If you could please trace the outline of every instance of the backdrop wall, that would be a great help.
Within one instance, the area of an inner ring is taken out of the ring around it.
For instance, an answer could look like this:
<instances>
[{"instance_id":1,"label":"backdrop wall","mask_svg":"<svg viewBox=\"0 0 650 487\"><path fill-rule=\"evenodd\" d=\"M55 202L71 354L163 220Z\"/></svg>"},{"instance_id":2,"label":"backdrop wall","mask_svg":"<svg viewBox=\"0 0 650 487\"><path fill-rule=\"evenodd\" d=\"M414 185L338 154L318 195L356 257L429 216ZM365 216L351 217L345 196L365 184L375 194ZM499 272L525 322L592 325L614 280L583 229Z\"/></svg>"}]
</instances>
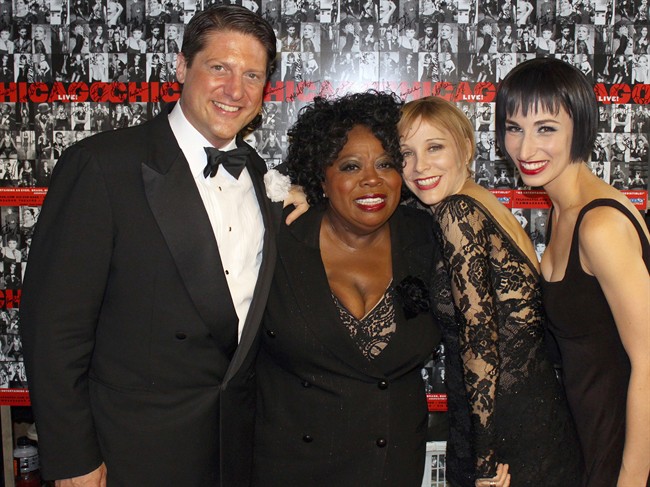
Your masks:
<instances>
[{"instance_id":1,"label":"backdrop wall","mask_svg":"<svg viewBox=\"0 0 650 487\"><path fill-rule=\"evenodd\" d=\"M268 85L262 125L249 139L271 167L281 162L287 146L286 132L301 108L318 95L332 96L372 88L397 92L405 101L433 94L455 101L475 124L478 151L474 169L476 181L494 191L504 204L512 209L535 243L539 254L543 253L548 202L543 192L523 187L512 167L495 147L494 108L495 86L515 64L536 56L554 56L576 65L592 80L599 103L600 135L590 164L595 174L625 193L641 209L646 209L648 188L648 141L650 126L650 65L649 8L647 0L561 0L551 2L504 0L241 0L244 6L268 19L278 35L278 68ZM2 249L0 272L0 404L18 405L29 404L19 331L21 283L28 261L32 232L57 159L67 146L96 132L136 125L159 113L165 103L178 99L181 88L175 80L175 65L185 25L197 12L211 4L206 0L47 0L0 0L0 233ZM433 407L441 407L436 396Z\"/></svg>"}]
</instances>

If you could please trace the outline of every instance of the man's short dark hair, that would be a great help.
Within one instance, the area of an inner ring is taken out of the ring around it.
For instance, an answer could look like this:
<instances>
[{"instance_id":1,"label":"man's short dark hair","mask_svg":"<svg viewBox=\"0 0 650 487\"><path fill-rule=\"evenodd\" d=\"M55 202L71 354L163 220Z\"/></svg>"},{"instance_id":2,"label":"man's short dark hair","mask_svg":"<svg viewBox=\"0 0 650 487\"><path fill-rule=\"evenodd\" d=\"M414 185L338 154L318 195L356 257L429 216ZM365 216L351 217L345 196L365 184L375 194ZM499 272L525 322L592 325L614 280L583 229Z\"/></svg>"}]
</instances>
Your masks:
<instances>
[{"instance_id":1,"label":"man's short dark hair","mask_svg":"<svg viewBox=\"0 0 650 487\"><path fill-rule=\"evenodd\" d=\"M214 32L225 32L230 31L251 36L257 39L266 50L267 58L267 79L271 76L275 68L276 52L276 37L270 24L259 15L252 12L245 7L233 5L211 7L194 16L185 29L181 51L189 68L192 64L194 57L205 48L206 38Z\"/></svg>"}]
</instances>

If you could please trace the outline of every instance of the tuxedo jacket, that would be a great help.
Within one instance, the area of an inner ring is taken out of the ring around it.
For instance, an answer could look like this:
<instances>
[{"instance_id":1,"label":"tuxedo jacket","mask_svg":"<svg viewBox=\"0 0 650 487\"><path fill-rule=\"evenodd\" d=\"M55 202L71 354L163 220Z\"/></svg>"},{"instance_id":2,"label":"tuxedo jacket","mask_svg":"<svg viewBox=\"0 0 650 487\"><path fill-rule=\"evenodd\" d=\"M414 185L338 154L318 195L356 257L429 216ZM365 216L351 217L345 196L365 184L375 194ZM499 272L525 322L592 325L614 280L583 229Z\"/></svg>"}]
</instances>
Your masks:
<instances>
[{"instance_id":1,"label":"tuxedo jacket","mask_svg":"<svg viewBox=\"0 0 650 487\"><path fill-rule=\"evenodd\" d=\"M397 328L387 347L372 361L365 358L341 321L333 300L320 254L319 235L323 212L312 209L289 227L283 226L278 235L278 259L263 324L262 343L257 364L258 406L255 430L254 487L357 487L361 486L420 487L423 476L427 411L421 366L440 340L440 330L427 311L407 320L398 296L394 300ZM430 281L432 264L437 257L437 248L432 240L432 221L426 213L400 206L390 221L393 283L400 284L408 276L420 278L424 284Z\"/></svg>"},{"instance_id":2,"label":"tuxedo jacket","mask_svg":"<svg viewBox=\"0 0 650 487\"><path fill-rule=\"evenodd\" d=\"M108 467L108 486L169 487L247 486L249 482L255 400L253 362L258 346L258 332L275 264L274 222L281 215L281 204L266 199L262 179L267 167L255 153L248 164L265 226L262 265L239 345L234 353L226 339L238 322L210 222L188 164L169 126L165 109L160 116L140 126L98 134L67 149L57 164L34 236L23 293L21 324L31 396L38 430L43 476L52 480L89 473L103 461Z\"/></svg>"}]
</instances>

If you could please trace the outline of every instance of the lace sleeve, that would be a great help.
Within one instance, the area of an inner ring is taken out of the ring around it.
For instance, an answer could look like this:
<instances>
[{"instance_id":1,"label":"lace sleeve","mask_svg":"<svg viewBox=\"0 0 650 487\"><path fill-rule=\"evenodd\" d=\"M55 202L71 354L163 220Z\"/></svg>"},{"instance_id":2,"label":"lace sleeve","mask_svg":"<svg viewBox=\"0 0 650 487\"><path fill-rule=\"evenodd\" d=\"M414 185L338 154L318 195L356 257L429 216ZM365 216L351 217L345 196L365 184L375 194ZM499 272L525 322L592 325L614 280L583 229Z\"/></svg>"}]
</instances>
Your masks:
<instances>
[{"instance_id":1,"label":"lace sleeve","mask_svg":"<svg viewBox=\"0 0 650 487\"><path fill-rule=\"evenodd\" d=\"M442 234L444 258L447 264L452 282L451 286L460 333L460 351L463 364L464 381L471 415L472 435L471 441L476 457L476 478L496 476L496 462L494 448L495 423L494 419L496 388L499 377L498 331L490 274L489 236L484 226L485 216L466 199L454 198L443 203L436 211Z\"/></svg>"}]
</instances>

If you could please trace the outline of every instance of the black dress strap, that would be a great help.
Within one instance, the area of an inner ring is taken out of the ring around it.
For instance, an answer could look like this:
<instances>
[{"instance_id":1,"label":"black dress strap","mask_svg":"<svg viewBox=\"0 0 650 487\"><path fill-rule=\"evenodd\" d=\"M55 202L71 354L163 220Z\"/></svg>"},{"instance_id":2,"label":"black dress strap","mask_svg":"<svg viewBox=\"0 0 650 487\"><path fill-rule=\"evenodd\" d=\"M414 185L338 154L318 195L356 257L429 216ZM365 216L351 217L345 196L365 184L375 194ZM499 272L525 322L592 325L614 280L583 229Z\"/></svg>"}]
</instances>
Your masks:
<instances>
[{"instance_id":1,"label":"black dress strap","mask_svg":"<svg viewBox=\"0 0 650 487\"><path fill-rule=\"evenodd\" d=\"M628 208L617 200L609 198L600 198L591 201L581 209L575 224L567 268L566 275L570 269L576 268L582 271L579 259L579 242L578 233L581 222L587 212L594 208L605 206L609 206L618 210L626 216L633 224L638 234L642 247L642 256L650 272L650 243L646 237L641 225L638 220Z\"/></svg>"}]
</instances>

